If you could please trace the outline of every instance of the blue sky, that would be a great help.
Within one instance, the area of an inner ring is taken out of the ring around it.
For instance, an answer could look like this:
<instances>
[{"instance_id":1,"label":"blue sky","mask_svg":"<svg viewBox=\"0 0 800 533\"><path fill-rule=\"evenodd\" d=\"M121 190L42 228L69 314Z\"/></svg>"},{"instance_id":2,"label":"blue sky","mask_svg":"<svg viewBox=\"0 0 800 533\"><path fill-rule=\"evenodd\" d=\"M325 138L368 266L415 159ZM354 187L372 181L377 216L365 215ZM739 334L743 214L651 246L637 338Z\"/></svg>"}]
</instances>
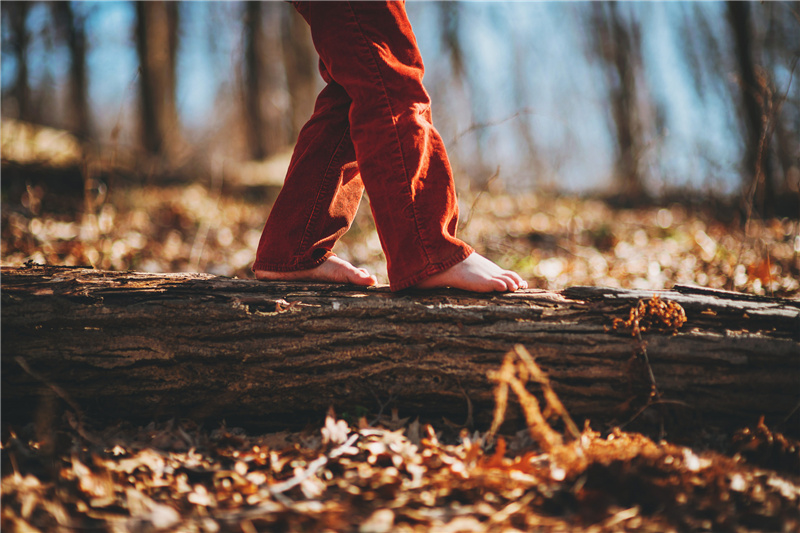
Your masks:
<instances>
[{"instance_id":1,"label":"blue sky","mask_svg":"<svg viewBox=\"0 0 800 533\"><path fill-rule=\"evenodd\" d=\"M613 163L613 146L604 91L597 66L586 59L587 38L579 21L587 3L537 2L471 2L459 4L462 38L471 86L469 94L448 88L449 64L440 42L440 23L436 6L429 2L411 2L406 6L426 64L426 80L433 97L434 121L447 142L472 124L498 122L519 113L519 117L464 135L451 152L469 172L478 150L486 167L501 167L504 181L528 186L546 183L569 189L595 188L608 183ZM703 185L710 177L729 190L736 184L741 141L732 129L735 125L731 103L715 92L699 95L687 69L678 28L686 20L689 3L620 3L620 9L636 15L641 24L645 75L652 99L658 103L665 127L648 140L648 169L662 183ZM238 3L193 2L182 5L177 99L182 122L189 135L201 135L220 102L220 89L235 85L234 67L241 49ZM133 37L134 9L131 2L75 2L76 11L86 16L89 47L90 96L98 124L108 132L123 112L130 112L136 103L136 55ZM69 63L65 49L48 50L36 43L29 62L33 86L49 83L63 75ZM520 138L519 121L526 123L543 165L536 177L527 166L528 147ZM701 5L719 38L726 38L720 2ZM29 18L28 29L33 35L41 35L48 13L40 3ZM2 72L3 88L13 81L16 64L3 53Z\"/></svg>"}]
</instances>

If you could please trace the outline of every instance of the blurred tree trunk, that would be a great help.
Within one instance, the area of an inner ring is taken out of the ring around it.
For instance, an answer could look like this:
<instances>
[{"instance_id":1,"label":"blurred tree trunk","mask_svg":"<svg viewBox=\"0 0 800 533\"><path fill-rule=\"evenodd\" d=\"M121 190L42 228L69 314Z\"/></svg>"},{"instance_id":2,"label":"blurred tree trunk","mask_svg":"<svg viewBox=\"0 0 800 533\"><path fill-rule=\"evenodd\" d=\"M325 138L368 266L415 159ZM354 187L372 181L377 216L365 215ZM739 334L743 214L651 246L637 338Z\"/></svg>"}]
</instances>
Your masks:
<instances>
[{"instance_id":1,"label":"blurred tree trunk","mask_svg":"<svg viewBox=\"0 0 800 533\"><path fill-rule=\"evenodd\" d=\"M3 10L7 15L11 32L9 43L18 62L16 80L11 91L17 107L17 118L21 120L33 121L28 72L28 47L30 36L26 27L27 15L31 4L27 2L6 2L2 3Z\"/></svg>"},{"instance_id":2,"label":"blurred tree trunk","mask_svg":"<svg viewBox=\"0 0 800 533\"><path fill-rule=\"evenodd\" d=\"M288 135L291 140L296 140L300 130L311 115L316 97L316 84L318 77L318 61L311 37L309 27L301 16L293 9L286 9L283 14L281 30L283 59L285 69L287 88L290 100L290 110L291 116Z\"/></svg>"},{"instance_id":3,"label":"blurred tree trunk","mask_svg":"<svg viewBox=\"0 0 800 533\"><path fill-rule=\"evenodd\" d=\"M262 3L258 1L246 1L245 6L244 22L245 38L245 53L244 100L245 105L244 116L246 126L249 154L252 159L260 160L265 158L267 154L265 135L265 123L261 106L262 86L262 74L264 70L263 51L265 47L262 14Z\"/></svg>"},{"instance_id":4,"label":"blurred tree trunk","mask_svg":"<svg viewBox=\"0 0 800 533\"><path fill-rule=\"evenodd\" d=\"M770 136L767 130L769 117L766 110L773 105L765 72L760 72L754 60L753 37L751 26L750 2L727 1L728 18L734 38L734 48L740 80L740 89L742 101L742 120L745 131L744 179L743 186L746 201L756 212L769 215L775 202L775 192L773 172L769 152Z\"/></svg>"},{"instance_id":5,"label":"blurred tree trunk","mask_svg":"<svg viewBox=\"0 0 800 533\"><path fill-rule=\"evenodd\" d=\"M473 181L470 185L478 185L480 189L484 189L496 169L486 161L485 152L482 148L485 143L487 132L486 128L480 126L483 104L482 99L473 97L476 91L480 89L480 84L471 79L466 66L466 55L462 40L461 28L463 23L462 6L457 2L434 2L440 22L439 31L441 46L449 57L452 77L447 80L447 85L441 91L460 96L464 100L456 100L460 103L455 112L462 116L469 111L471 127L474 131L474 147L470 150L461 149L469 153L469 174ZM451 164L456 162L451 159Z\"/></svg>"},{"instance_id":6,"label":"blurred tree trunk","mask_svg":"<svg viewBox=\"0 0 800 533\"><path fill-rule=\"evenodd\" d=\"M779 120L776 125L776 139L778 160L783 170L784 181L781 193L794 193L794 198L788 199L788 201L793 203L796 208L800 208L800 174L800 158L797 153L798 151L797 130L790 130L786 128L783 122ZM794 217L800 216L800 211L795 211ZM790 183L794 177L794 183Z\"/></svg>"},{"instance_id":7,"label":"blurred tree trunk","mask_svg":"<svg viewBox=\"0 0 800 533\"><path fill-rule=\"evenodd\" d=\"M525 146L527 160L526 165L535 180L539 180L544 177L547 170L545 165L539 155L539 151L533 134L534 128L530 119L530 115L527 111L530 107L526 97L531 93L528 86L528 71L523 68L517 68L513 75L513 96L519 115L515 118L516 129ZM514 56L514 65L525 65L526 48L514 38L512 44Z\"/></svg>"},{"instance_id":8,"label":"blurred tree trunk","mask_svg":"<svg viewBox=\"0 0 800 533\"><path fill-rule=\"evenodd\" d=\"M78 138L84 140L89 138L91 131L91 123L89 111L87 91L86 56L86 35L84 27L84 20L76 17L70 2L55 1L51 3L53 14L60 31L64 37L70 53L69 92L69 101L67 121L68 129L75 133Z\"/></svg>"},{"instance_id":9,"label":"blurred tree trunk","mask_svg":"<svg viewBox=\"0 0 800 533\"><path fill-rule=\"evenodd\" d=\"M782 4L778 3L760 6L768 21L762 44L765 58L774 94L773 113L767 134L776 136L771 146L774 157L771 168L775 194L774 214L778 216L790 216L794 218L800 216L800 155L797 133L800 128L800 93L797 89L797 68L800 63L800 2ZM780 78L775 74L784 69L794 73L788 85L779 87L776 81Z\"/></svg>"},{"instance_id":10,"label":"blurred tree trunk","mask_svg":"<svg viewBox=\"0 0 800 533\"><path fill-rule=\"evenodd\" d=\"M282 51L281 20L286 7L276 2L247 1L245 5L243 16L244 36L244 71L242 87L243 119L245 123L246 138L249 155L252 159L265 159L283 149L293 141L290 135L292 128L292 96L287 88L289 82L285 55ZM303 122L309 118L305 115Z\"/></svg>"},{"instance_id":11,"label":"blurred tree trunk","mask_svg":"<svg viewBox=\"0 0 800 533\"><path fill-rule=\"evenodd\" d=\"M141 129L143 146L149 152L171 159L176 155L180 138L178 117L175 97L176 83L176 54L178 46L178 3L158 1L136 1L136 28L137 51L140 63Z\"/></svg>"},{"instance_id":12,"label":"blurred tree trunk","mask_svg":"<svg viewBox=\"0 0 800 533\"><path fill-rule=\"evenodd\" d=\"M452 68L455 78L459 81L463 81L466 77L466 72L463 47L459 36L460 20L460 7L457 3L449 2L441 2L436 5L439 9L442 22L441 35L441 39L445 49L449 53Z\"/></svg>"},{"instance_id":13,"label":"blurred tree trunk","mask_svg":"<svg viewBox=\"0 0 800 533\"><path fill-rule=\"evenodd\" d=\"M643 151L641 126L638 113L636 76L642 65L640 29L638 23L632 20L629 28L622 19L615 2L592 3L593 10L591 23L594 42L593 52L603 63L603 69L608 87L612 121L615 130L616 144L615 178L618 183L620 195L631 201L641 200L645 193L641 174L639 170L639 161Z\"/></svg>"}]
</instances>

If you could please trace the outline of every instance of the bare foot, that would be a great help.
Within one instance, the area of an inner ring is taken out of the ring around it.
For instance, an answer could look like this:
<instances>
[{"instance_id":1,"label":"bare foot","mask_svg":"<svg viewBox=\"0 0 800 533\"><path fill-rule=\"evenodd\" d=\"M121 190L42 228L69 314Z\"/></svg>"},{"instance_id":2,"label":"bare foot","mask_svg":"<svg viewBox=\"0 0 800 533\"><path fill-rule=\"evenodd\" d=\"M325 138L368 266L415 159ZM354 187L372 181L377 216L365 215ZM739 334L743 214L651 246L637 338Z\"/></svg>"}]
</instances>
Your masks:
<instances>
[{"instance_id":1,"label":"bare foot","mask_svg":"<svg viewBox=\"0 0 800 533\"><path fill-rule=\"evenodd\" d=\"M357 268L350 263L332 255L320 265L312 269L287 272L264 271L256 270L255 275L258 280L307 281L317 281L335 283L352 284L363 286L371 286L377 284L377 278L362 268Z\"/></svg>"},{"instance_id":2,"label":"bare foot","mask_svg":"<svg viewBox=\"0 0 800 533\"><path fill-rule=\"evenodd\" d=\"M504 270L494 263L473 251L465 260L442 272L436 274L424 280L415 286L415 288L427 289L449 287L477 292L510 291L527 288L527 283L515 272Z\"/></svg>"}]
</instances>

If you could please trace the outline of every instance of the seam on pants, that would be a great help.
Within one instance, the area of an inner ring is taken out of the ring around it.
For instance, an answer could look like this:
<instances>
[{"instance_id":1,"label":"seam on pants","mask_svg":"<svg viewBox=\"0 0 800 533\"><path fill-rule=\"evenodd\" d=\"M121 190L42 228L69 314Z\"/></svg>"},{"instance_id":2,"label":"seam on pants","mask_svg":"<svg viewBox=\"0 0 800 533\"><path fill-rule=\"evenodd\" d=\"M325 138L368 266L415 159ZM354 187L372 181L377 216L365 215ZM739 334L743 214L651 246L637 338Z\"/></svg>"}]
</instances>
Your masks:
<instances>
[{"instance_id":1,"label":"seam on pants","mask_svg":"<svg viewBox=\"0 0 800 533\"><path fill-rule=\"evenodd\" d=\"M294 257L296 257L301 254L308 239L313 225L319 219L320 207L320 198L327 185L327 179L331 170L335 162L339 160L342 146L346 139L348 139L350 134L350 128L346 127L342 136L337 144L332 156L320 181L320 186L315 197L311 215L304 231L300 243Z\"/></svg>"},{"instance_id":2,"label":"seam on pants","mask_svg":"<svg viewBox=\"0 0 800 533\"><path fill-rule=\"evenodd\" d=\"M394 113L385 83L372 48L359 21L351 2L347 1L347 5L357 26L368 53L372 61L372 67L376 73L381 86L386 104L390 112L390 116L397 144L401 164L408 191L412 206L412 214L414 219L415 231L428 265L432 262L420 229L419 217L417 213L416 204L412 197L411 184L400 137L394 117Z\"/></svg>"}]
</instances>

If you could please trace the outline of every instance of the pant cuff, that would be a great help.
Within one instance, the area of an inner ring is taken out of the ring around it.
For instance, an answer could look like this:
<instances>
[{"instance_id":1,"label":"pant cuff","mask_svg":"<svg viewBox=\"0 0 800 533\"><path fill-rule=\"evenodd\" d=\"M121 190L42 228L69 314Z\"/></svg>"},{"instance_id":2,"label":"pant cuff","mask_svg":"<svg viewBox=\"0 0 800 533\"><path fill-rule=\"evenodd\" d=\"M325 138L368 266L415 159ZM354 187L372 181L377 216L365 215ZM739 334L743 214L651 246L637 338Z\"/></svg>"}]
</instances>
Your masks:
<instances>
[{"instance_id":1,"label":"pant cuff","mask_svg":"<svg viewBox=\"0 0 800 533\"><path fill-rule=\"evenodd\" d=\"M336 254L330 251L326 251L326 253L321 257L315 260L311 260L297 261L292 264L287 265L286 263L272 263L267 260L257 260L252 266L251 271L290 272L313 269L325 262L325 261Z\"/></svg>"}]
</instances>

